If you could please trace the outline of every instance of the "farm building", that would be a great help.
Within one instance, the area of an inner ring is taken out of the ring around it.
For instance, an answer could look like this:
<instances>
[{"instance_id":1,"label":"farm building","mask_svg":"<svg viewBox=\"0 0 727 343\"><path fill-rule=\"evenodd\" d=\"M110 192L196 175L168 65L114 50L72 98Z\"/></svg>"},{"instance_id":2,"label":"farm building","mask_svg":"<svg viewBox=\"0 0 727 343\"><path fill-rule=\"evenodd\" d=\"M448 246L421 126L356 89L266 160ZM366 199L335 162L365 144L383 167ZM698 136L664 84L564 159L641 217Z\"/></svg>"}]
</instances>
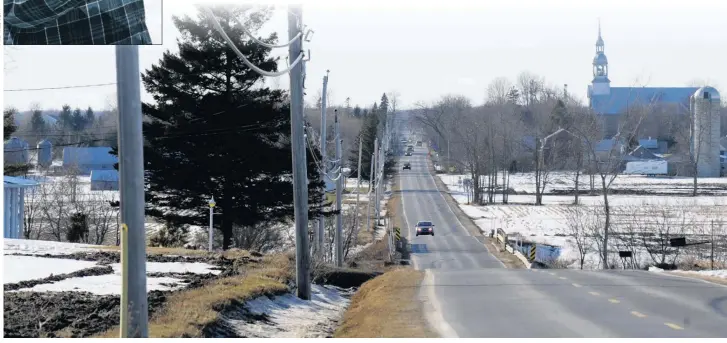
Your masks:
<instances>
[{"instance_id":1,"label":"farm building","mask_svg":"<svg viewBox=\"0 0 727 343\"><path fill-rule=\"evenodd\" d=\"M92 170L90 175L91 185L91 191L106 190L119 190L119 175L118 171L114 170Z\"/></svg>"},{"instance_id":2,"label":"farm building","mask_svg":"<svg viewBox=\"0 0 727 343\"><path fill-rule=\"evenodd\" d=\"M65 147L63 151L63 167L67 169L76 169L81 174L86 175L90 174L92 170L114 170L114 164L119 162L116 156L110 154L111 148L109 147Z\"/></svg>"},{"instance_id":3,"label":"farm building","mask_svg":"<svg viewBox=\"0 0 727 343\"><path fill-rule=\"evenodd\" d=\"M24 205L25 191L28 188L35 187L39 184L32 180L18 177L4 176L4 238L22 238L22 230L24 219L25 203Z\"/></svg>"}]
</instances>

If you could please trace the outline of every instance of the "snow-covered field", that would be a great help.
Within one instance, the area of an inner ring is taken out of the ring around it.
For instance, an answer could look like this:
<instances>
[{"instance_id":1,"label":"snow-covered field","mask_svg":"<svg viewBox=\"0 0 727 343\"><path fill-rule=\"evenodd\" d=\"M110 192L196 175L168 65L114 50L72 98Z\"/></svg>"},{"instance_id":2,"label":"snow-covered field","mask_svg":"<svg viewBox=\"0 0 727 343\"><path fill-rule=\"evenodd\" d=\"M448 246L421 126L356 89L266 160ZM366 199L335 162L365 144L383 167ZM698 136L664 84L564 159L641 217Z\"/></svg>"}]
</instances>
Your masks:
<instances>
[{"instance_id":1,"label":"snow-covered field","mask_svg":"<svg viewBox=\"0 0 727 343\"><path fill-rule=\"evenodd\" d=\"M520 192L526 191L531 194L509 194L507 206L499 203L482 206L467 205L468 198L461 183L468 176L439 174L449 191L466 214L473 219L483 232L489 234L493 229L501 228L510 235L521 235L524 240L561 247L560 260L574 262L579 255L572 237L572 223L579 216L597 217L593 213L602 208L603 197L597 196L580 196L581 212L574 212L573 195L544 195L543 206L534 206L535 200L532 175L515 174L511 175L511 187ZM695 198L682 196L650 195L628 195L613 194L608 197L612 210L612 231L619 233L643 233L647 231L662 233L667 230L672 235L703 235L711 232L713 228L718 238L727 234L727 225L715 226L712 221L727 221L727 196L703 195ZM677 190L690 188L692 179L660 179L632 176L619 176L614 183L613 189L636 191L645 194L656 190L663 194L677 194ZM701 179L700 186L711 186L727 187L727 178ZM598 264L597 249L593 246L586 258L586 264ZM636 251L636 261L649 263L652 257L645 251ZM560 184L554 184L549 189L566 189L572 182L564 187ZM496 194L496 201L501 203L502 195Z\"/></svg>"},{"instance_id":2,"label":"snow-covered field","mask_svg":"<svg viewBox=\"0 0 727 343\"><path fill-rule=\"evenodd\" d=\"M637 190L641 192L649 193L690 194L693 186L693 179L686 177L650 177L635 175L619 175L614 181L611 187L612 190ZM549 174L549 181L545 188L545 193L571 191L575 188L574 177L573 173L553 172ZM509 180L509 187L518 193L535 194L534 173L512 173ZM713 194L720 194L727 195L727 178L698 178L698 186L701 191L707 191ZM459 179L471 178L471 175L455 174L438 174L446 184L456 184ZM579 180L579 189L584 190L590 189L590 180L588 175L580 175ZM599 187L600 178L596 175L595 188Z\"/></svg>"},{"instance_id":3,"label":"snow-covered field","mask_svg":"<svg viewBox=\"0 0 727 343\"><path fill-rule=\"evenodd\" d=\"M9 239L4 239L3 272L3 284L9 284L46 278L55 275L70 273L98 266L98 262L61 258L51 258L36 256L19 256L14 254L35 255L51 254L56 255L68 255L80 252L87 252L100 251L91 245L45 241ZM44 292L83 291L101 295L112 294L120 295L121 287L121 267L119 263L110 264L113 270L112 274L73 277L58 281L39 284L29 288L22 288L16 291ZM214 269L213 265L197 262L188 263L182 262L147 262L146 267L147 274L157 273L178 274L190 273L197 274L212 274L217 275L221 271ZM180 289L185 287L183 280L171 277L151 277L147 278L147 291L158 290L171 290Z\"/></svg>"}]
</instances>

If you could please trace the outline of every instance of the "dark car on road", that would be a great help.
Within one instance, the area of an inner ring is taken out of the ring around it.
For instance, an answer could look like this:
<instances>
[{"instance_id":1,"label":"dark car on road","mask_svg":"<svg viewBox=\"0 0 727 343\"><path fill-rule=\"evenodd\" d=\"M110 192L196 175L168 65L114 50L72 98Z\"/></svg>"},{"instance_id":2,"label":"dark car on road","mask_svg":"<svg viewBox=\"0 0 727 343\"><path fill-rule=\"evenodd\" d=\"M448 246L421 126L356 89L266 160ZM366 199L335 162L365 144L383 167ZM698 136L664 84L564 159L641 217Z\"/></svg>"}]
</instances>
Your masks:
<instances>
[{"instance_id":1,"label":"dark car on road","mask_svg":"<svg viewBox=\"0 0 727 343\"><path fill-rule=\"evenodd\" d=\"M412 152L411 151L407 151L405 154L405 156L412 156Z\"/></svg>"},{"instance_id":2,"label":"dark car on road","mask_svg":"<svg viewBox=\"0 0 727 343\"><path fill-rule=\"evenodd\" d=\"M429 235L434 236L434 224L430 221L419 221L416 226L416 236L423 235Z\"/></svg>"},{"instance_id":3,"label":"dark car on road","mask_svg":"<svg viewBox=\"0 0 727 343\"><path fill-rule=\"evenodd\" d=\"M411 166L410 163L405 163L403 167L403 170L411 170Z\"/></svg>"}]
</instances>

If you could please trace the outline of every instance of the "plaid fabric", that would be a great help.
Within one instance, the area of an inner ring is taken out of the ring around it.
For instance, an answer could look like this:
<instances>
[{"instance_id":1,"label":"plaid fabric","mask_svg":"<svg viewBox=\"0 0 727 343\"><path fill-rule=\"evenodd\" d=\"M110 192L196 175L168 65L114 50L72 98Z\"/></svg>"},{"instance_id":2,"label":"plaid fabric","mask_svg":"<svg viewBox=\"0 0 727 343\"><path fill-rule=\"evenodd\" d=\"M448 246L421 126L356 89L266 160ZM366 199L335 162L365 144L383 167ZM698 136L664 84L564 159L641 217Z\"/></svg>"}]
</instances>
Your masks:
<instances>
[{"instance_id":1,"label":"plaid fabric","mask_svg":"<svg viewBox=\"0 0 727 343\"><path fill-rule=\"evenodd\" d=\"M142 45L151 44L151 39L146 26L143 0L4 0L4 37L5 45Z\"/></svg>"}]
</instances>

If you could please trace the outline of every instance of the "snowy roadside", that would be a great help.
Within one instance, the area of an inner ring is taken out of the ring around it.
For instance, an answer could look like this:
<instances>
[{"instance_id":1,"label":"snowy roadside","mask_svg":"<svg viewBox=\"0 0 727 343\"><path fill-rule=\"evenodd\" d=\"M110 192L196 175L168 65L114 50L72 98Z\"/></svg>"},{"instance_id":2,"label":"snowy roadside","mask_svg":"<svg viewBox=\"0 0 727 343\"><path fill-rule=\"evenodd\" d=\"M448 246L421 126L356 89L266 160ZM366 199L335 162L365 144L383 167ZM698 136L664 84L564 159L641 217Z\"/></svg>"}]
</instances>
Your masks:
<instances>
[{"instance_id":1,"label":"snowy roadside","mask_svg":"<svg viewBox=\"0 0 727 343\"><path fill-rule=\"evenodd\" d=\"M221 318L227 330L233 330L236 336L250 338L320 338L331 337L348 306L354 291L330 286L312 285L312 296L310 301L302 300L290 293L272 297L262 296L246 302L240 307L221 314Z\"/></svg>"}]
</instances>

